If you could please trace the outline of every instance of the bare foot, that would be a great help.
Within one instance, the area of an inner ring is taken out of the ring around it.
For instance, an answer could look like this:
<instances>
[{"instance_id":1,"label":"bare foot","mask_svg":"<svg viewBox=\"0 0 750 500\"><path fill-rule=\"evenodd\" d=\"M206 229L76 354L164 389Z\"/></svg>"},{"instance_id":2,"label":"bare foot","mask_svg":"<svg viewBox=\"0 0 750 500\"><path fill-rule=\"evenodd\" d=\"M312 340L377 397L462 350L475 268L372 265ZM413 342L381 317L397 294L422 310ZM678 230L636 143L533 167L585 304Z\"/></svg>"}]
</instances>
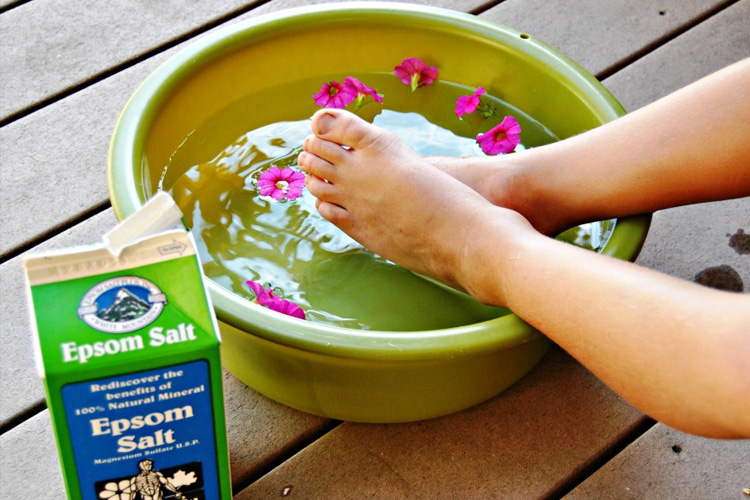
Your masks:
<instances>
[{"instance_id":1,"label":"bare foot","mask_svg":"<svg viewBox=\"0 0 750 500\"><path fill-rule=\"evenodd\" d=\"M301 169L309 174L306 181L309 191L318 198L317 207L321 215L372 251L402 266L474 294L470 268L476 267L476 261L471 260L478 250L497 251L496 242L491 243L491 249L482 249L502 218L510 220L515 228L519 224L532 229L521 216L493 205L470 187L433 166L406 146L393 134L375 126L346 111L325 109L317 112L312 119L313 135L306 138L298 162Z\"/></svg>"}]
</instances>

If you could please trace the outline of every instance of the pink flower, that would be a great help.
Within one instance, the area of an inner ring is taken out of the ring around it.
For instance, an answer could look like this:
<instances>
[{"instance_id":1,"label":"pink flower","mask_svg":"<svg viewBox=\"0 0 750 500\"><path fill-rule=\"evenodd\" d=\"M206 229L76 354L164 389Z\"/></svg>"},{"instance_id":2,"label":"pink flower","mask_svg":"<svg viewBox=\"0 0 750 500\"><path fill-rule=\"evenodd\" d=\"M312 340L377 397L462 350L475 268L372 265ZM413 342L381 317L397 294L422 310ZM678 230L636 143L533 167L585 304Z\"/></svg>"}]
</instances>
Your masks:
<instances>
[{"instance_id":1,"label":"pink flower","mask_svg":"<svg viewBox=\"0 0 750 500\"><path fill-rule=\"evenodd\" d=\"M312 96L316 105L328 108L337 108L342 109L357 98L357 91L351 87L334 81L323 84L323 85L318 93Z\"/></svg>"},{"instance_id":2,"label":"pink flower","mask_svg":"<svg viewBox=\"0 0 750 500\"><path fill-rule=\"evenodd\" d=\"M273 166L261 174L257 184L259 188L261 196L269 196L278 201L283 199L292 200L301 196L305 180L305 174L286 166L283 170Z\"/></svg>"},{"instance_id":3,"label":"pink flower","mask_svg":"<svg viewBox=\"0 0 750 500\"><path fill-rule=\"evenodd\" d=\"M265 289L262 284L251 280L247 280L246 284L251 290L254 294L258 303L263 306L267 306L273 300L271 296L272 290L271 288Z\"/></svg>"},{"instance_id":4,"label":"pink flower","mask_svg":"<svg viewBox=\"0 0 750 500\"><path fill-rule=\"evenodd\" d=\"M349 76L344 79L343 85L349 89L356 93L356 98L355 105L357 109L362 106L364 98L369 95L377 102L383 102L383 97L378 94L376 90L366 85L356 78Z\"/></svg>"},{"instance_id":5,"label":"pink flower","mask_svg":"<svg viewBox=\"0 0 750 500\"><path fill-rule=\"evenodd\" d=\"M273 288L266 289L263 285L249 279L246 284L252 291L256 298L256 302L262 306L267 307L271 310L294 317L301 319L307 319L304 311L295 303L273 295Z\"/></svg>"},{"instance_id":6,"label":"pink flower","mask_svg":"<svg viewBox=\"0 0 750 500\"><path fill-rule=\"evenodd\" d=\"M459 119L464 114L472 114L480 104L480 96L485 93L485 89L479 86L471 96L460 96L456 102L456 107L455 111Z\"/></svg>"},{"instance_id":7,"label":"pink flower","mask_svg":"<svg viewBox=\"0 0 750 500\"><path fill-rule=\"evenodd\" d=\"M402 80L403 84L410 85L413 93L419 87L432 84L438 76L438 69L435 67L428 67L424 62L417 58L412 57L406 59L399 65L395 67L394 74Z\"/></svg>"},{"instance_id":8,"label":"pink flower","mask_svg":"<svg viewBox=\"0 0 750 500\"><path fill-rule=\"evenodd\" d=\"M291 301L286 300L276 297L272 297L272 302L268 306L271 310L294 317L305 320L306 316L304 312L298 305Z\"/></svg>"},{"instance_id":9,"label":"pink flower","mask_svg":"<svg viewBox=\"0 0 750 500\"><path fill-rule=\"evenodd\" d=\"M489 155L494 155L512 152L520 142L521 127L513 116L505 116L500 124L483 134L479 134L476 139L485 153Z\"/></svg>"}]
</instances>

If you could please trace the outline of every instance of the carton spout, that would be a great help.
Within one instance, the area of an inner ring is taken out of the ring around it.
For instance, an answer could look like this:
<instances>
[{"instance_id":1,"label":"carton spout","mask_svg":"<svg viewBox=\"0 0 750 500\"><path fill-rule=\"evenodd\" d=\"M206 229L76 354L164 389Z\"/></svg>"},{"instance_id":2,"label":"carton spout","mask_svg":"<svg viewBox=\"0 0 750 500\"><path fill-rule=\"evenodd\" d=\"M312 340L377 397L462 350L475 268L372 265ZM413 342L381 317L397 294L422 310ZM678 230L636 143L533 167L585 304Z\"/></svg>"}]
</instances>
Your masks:
<instances>
[{"instance_id":1,"label":"carton spout","mask_svg":"<svg viewBox=\"0 0 750 500\"><path fill-rule=\"evenodd\" d=\"M115 257L119 257L123 249L143 238L171 229L184 228L182 221L182 212L170 195L164 192L159 192L135 213L127 218L103 236L104 247Z\"/></svg>"}]
</instances>

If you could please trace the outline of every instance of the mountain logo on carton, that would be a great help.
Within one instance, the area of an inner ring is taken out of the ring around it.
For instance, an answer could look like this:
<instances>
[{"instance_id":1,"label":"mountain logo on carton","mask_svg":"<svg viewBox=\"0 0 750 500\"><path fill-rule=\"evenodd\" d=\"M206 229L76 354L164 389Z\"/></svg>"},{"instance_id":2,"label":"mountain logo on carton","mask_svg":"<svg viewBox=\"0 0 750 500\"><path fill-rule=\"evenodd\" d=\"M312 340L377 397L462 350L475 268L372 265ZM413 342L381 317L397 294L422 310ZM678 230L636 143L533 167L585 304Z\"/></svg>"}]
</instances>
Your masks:
<instances>
[{"instance_id":1,"label":"mountain logo on carton","mask_svg":"<svg viewBox=\"0 0 750 500\"><path fill-rule=\"evenodd\" d=\"M109 307L99 310L96 314L98 317L106 321L117 322L127 321L136 319L146 314L151 307L149 303L141 299L126 288L122 286L117 292L115 299Z\"/></svg>"},{"instance_id":2,"label":"mountain logo on carton","mask_svg":"<svg viewBox=\"0 0 750 500\"><path fill-rule=\"evenodd\" d=\"M142 328L153 322L161 313L167 303L166 295L153 282L137 276L122 276L98 283L85 294L78 307L78 316L92 328L107 333L128 333Z\"/></svg>"}]
</instances>

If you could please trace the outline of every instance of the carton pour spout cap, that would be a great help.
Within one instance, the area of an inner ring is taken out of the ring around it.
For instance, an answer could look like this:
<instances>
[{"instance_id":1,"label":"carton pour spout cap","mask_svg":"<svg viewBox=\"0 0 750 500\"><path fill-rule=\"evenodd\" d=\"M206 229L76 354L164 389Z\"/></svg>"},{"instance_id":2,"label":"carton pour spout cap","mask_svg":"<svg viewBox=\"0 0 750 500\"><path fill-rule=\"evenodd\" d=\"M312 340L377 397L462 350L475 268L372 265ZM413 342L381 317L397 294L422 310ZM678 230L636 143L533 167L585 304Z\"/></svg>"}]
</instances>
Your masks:
<instances>
[{"instance_id":1,"label":"carton pour spout cap","mask_svg":"<svg viewBox=\"0 0 750 500\"><path fill-rule=\"evenodd\" d=\"M111 254L118 257L124 248L143 238L157 234L171 229L184 228L182 221L183 214L170 195L164 192L159 192L139 209L103 236L104 244Z\"/></svg>"}]
</instances>

